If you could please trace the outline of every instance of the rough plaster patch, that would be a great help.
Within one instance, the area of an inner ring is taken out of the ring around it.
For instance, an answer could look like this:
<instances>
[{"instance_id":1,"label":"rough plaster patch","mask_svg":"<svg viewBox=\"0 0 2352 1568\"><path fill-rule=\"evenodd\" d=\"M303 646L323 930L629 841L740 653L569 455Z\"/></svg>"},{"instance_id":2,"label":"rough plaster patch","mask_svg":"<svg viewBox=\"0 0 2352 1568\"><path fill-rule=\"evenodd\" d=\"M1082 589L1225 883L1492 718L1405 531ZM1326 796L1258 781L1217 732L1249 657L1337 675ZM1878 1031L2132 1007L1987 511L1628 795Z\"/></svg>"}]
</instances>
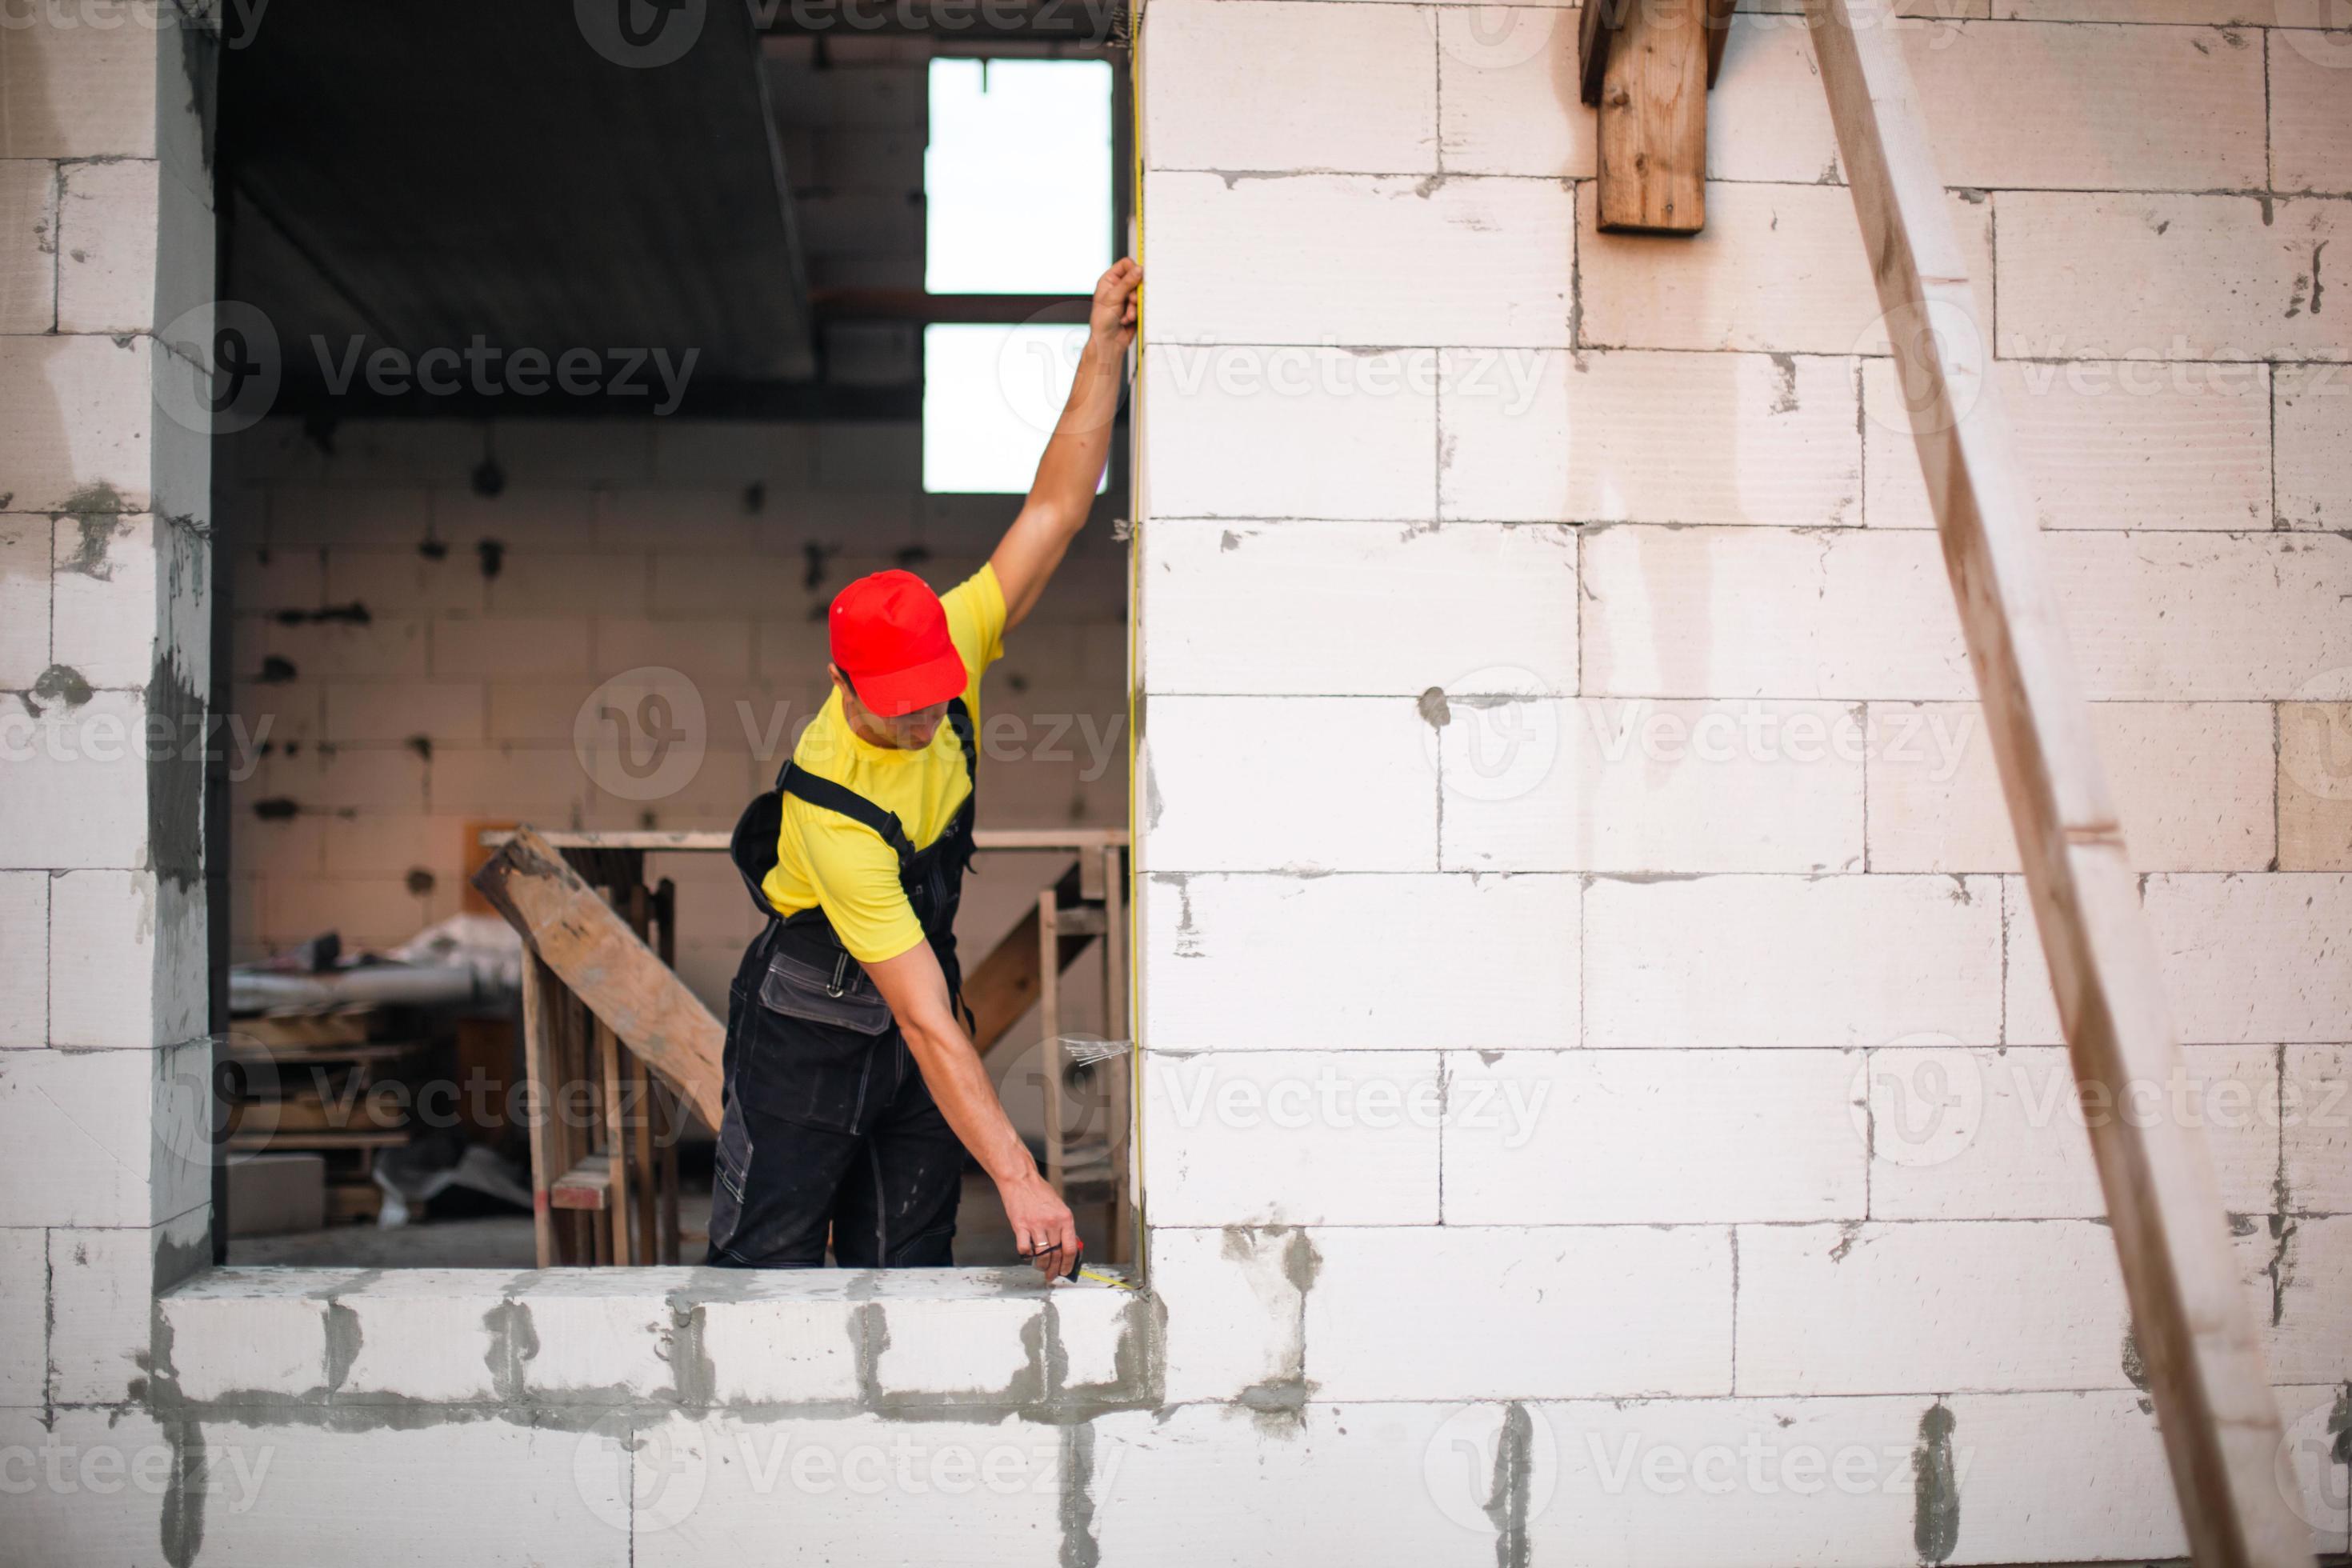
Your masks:
<instances>
[{"instance_id":1,"label":"rough plaster patch","mask_svg":"<svg viewBox=\"0 0 2352 1568\"><path fill-rule=\"evenodd\" d=\"M1951 1438L1957 1422L1951 1411L1939 1402L1921 1415L1918 1445L1913 1455L1915 1487L1914 1543L1921 1563L1940 1563L1950 1557L1958 1542L1960 1497L1955 1475Z\"/></svg>"},{"instance_id":2,"label":"rough plaster patch","mask_svg":"<svg viewBox=\"0 0 2352 1568\"><path fill-rule=\"evenodd\" d=\"M1532 1471L1532 1421L1526 1407L1515 1402L1507 1406L1496 1445L1490 1496L1483 1510L1496 1528L1496 1554L1497 1568L1529 1568L1530 1546L1528 1531Z\"/></svg>"}]
</instances>

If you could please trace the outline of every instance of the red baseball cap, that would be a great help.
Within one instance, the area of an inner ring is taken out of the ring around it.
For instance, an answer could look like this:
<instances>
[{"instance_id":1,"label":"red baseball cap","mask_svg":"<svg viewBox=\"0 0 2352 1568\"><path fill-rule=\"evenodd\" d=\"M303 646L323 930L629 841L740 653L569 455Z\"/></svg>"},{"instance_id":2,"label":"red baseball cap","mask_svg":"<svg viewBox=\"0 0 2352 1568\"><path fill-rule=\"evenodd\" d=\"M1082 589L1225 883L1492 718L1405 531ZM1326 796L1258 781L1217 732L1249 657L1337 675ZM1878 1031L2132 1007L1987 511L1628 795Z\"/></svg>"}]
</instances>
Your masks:
<instances>
[{"instance_id":1,"label":"red baseball cap","mask_svg":"<svg viewBox=\"0 0 2352 1568\"><path fill-rule=\"evenodd\" d=\"M895 718L961 694L969 681L965 666L950 637L944 609L937 595L919 577L902 570L887 570L861 578L845 586L832 603L829 616L831 660L847 676L860 702L877 715Z\"/></svg>"}]
</instances>

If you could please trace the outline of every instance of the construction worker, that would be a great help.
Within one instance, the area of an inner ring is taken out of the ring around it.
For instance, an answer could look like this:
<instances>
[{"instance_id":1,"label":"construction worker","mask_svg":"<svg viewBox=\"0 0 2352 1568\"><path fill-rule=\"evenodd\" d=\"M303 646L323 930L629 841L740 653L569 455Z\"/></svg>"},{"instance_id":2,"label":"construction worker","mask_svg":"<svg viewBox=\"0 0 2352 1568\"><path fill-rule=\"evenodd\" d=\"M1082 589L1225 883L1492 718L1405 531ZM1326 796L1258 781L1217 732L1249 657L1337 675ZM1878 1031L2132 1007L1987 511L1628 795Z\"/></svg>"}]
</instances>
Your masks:
<instances>
[{"instance_id":1,"label":"construction worker","mask_svg":"<svg viewBox=\"0 0 2352 1568\"><path fill-rule=\"evenodd\" d=\"M949 1266L966 1150L995 1182L1019 1249L1051 1279L1076 1268L1080 1247L1070 1209L1046 1182L1002 1106L966 1026L953 925L973 837L980 678L1036 601L1087 515L1104 468L1136 320L1140 268L1121 258L1098 279L1074 384L1024 506L983 568L941 597L906 571L880 572L847 585L829 608L832 695L803 735L773 789L751 804L734 831L733 856L768 923L749 947L731 987L708 1262L734 1267L820 1267L828 1243L843 1267Z\"/></svg>"}]
</instances>

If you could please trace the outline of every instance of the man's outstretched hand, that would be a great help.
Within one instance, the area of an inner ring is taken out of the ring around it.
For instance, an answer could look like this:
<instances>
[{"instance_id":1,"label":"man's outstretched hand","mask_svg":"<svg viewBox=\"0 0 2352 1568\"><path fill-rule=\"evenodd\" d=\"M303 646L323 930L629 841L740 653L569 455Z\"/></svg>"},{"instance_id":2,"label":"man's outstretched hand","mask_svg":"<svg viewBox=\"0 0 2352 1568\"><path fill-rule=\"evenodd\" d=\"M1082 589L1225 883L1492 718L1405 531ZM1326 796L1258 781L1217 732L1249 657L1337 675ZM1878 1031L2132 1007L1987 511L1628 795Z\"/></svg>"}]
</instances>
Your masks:
<instances>
[{"instance_id":1,"label":"man's outstretched hand","mask_svg":"<svg viewBox=\"0 0 2352 1568\"><path fill-rule=\"evenodd\" d=\"M1000 1192L1019 1252L1050 1279L1068 1276L1079 1263L1080 1246L1071 1211L1044 1177L1033 1169L1024 1174L1000 1184Z\"/></svg>"},{"instance_id":2,"label":"man's outstretched hand","mask_svg":"<svg viewBox=\"0 0 2352 1568\"><path fill-rule=\"evenodd\" d=\"M1098 343L1113 349L1122 356L1133 340L1138 314L1137 291L1143 279L1141 267L1131 258L1120 258L1099 279L1094 291L1089 318L1090 336Z\"/></svg>"}]
</instances>

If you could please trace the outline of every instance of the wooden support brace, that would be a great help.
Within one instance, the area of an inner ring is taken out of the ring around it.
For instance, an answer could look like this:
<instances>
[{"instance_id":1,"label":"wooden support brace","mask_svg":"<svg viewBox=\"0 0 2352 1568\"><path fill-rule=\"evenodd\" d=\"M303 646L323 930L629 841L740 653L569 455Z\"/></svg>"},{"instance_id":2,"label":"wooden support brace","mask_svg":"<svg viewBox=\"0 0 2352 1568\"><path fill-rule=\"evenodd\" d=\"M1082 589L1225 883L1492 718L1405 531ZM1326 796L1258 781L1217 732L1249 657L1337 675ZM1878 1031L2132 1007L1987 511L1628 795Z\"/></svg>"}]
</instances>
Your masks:
<instances>
[{"instance_id":1,"label":"wooden support brace","mask_svg":"<svg viewBox=\"0 0 2352 1568\"><path fill-rule=\"evenodd\" d=\"M648 1110L660 1114L657 1156L659 1170L658 1262L674 1265L679 1262L679 1183L677 1143L686 1130L684 1113L669 1089L656 1079L649 1084ZM664 966L676 969L675 937L676 886L666 877L653 891L651 916L656 934L656 950Z\"/></svg>"},{"instance_id":2,"label":"wooden support brace","mask_svg":"<svg viewBox=\"0 0 2352 1568\"><path fill-rule=\"evenodd\" d=\"M724 1026L598 893L577 875L538 833L525 826L484 864L474 879L476 886L521 935L527 947L712 1128L719 1125Z\"/></svg>"},{"instance_id":3,"label":"wooden support brace","mask_svg":"<svg viewBox=\"0 0 2352 1568\"><path fill-rule=\"evenodd\" d=\"M1884 26L1855 25L1853 0L1807 0L1813 45L1885 317L2077 1081L2085 1103L2134 1104L2134 1087L2179 1082L2180 1053L2160 989L2157 961L2046 570L2023 467L1990 370L1991 333L1979 319L1898 37ZM2282 1433L2202 1130L2185 1117L2093 1118L2089 1133L2192 1558L2206 1568L2275 1568L2312 1563L2308 1532L2292 1513L2275 1469Z\"/></svg>"},{"instance_id":4,"label":"wooden support brace","mask_svg":"<svg viewBox=\"0 0 2352 1568\"><path fill-rule=\"evenodd\" d=\"M1707 91L1720 69L1734 0L1589 0L1582 9L1580 37L1580 77L1583 100L1598 108L1596 225L1602 232L1697 233L1704 227Z\"/></svg>"},{"instance_id":5,"label":"wooden support brace","mask_svg":"<svg viewBox=\"0 0 2352 1568\"><path fill-rule=\"evenodd\" d=\"M611 1197L612 1245L614 1261L625 1267L635 1260L631 1247L629 1140L625 1121L626 1088L617 1037L600 1018L593 1027L604 1114L605 1156Z\"/></svg>"},{"instance_id":6,"label":"wooden support brace","mask_svg":"<svg viewBox=\"0 0 2352 1568\"><path fill-rule=\"evenodd\" d=\"M1044 979L1039 1004L1041 1025L1041 1070L1044 1076L1046 1179L1057 1194L1066 1194L1063 1087L1063 1056L1060 1038L1059 963L1047 961L1058 958L1060 938L1055 889L1048 888L1038 893L1037 925L1040 974Z\"/></svg>"},{"instance_id":7,"label":"wooden support brace","mask_svg":"<svg viewBox=\"0 0 2352 1568\"><path fill-rule=\"evenodd\" d=\"M538 1268L552 1268L558 1261L558 1245L551 1185L557 1173L563 1170L560 1122L553 1107L543 1101L534 1107L529 1131L531 1154L535 1245ZM542 1097L549 1093L554 1072L551 1008L555 982L534 953L526 952L521 967L521 1001L527 1079Z\"/></svg>"}]
</instances>

